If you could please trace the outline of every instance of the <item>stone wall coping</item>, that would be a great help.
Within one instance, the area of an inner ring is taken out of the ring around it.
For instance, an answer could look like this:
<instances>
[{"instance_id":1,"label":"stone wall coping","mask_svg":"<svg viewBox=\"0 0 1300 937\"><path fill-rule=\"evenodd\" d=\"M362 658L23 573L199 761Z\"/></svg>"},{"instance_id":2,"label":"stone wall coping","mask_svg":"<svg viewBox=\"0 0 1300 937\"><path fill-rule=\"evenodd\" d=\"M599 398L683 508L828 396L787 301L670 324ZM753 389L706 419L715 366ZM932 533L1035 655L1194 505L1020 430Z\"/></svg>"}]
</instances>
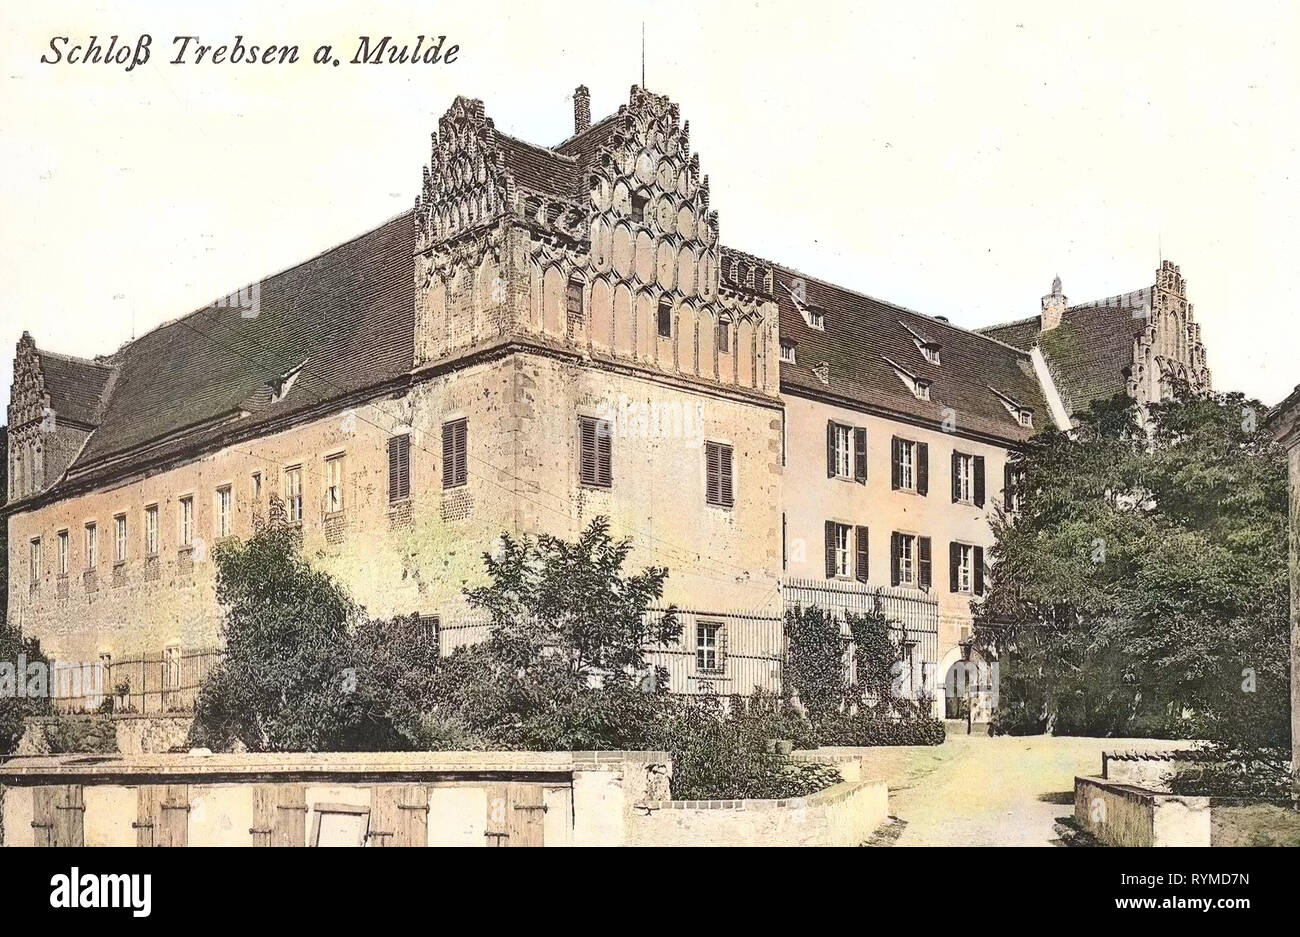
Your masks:
<instances>
[{"instance_id":1,"label":"stone wall coping","mask_svg":"<svg viewBox=\"0 0 1300 937\"><path fill-rule=\"evenodd\" d=\"M634 808L649 813L659 810L770 810L814 807L831 805L847 799L862 789L876 785L886 785L883 779L870 779L866 780L841 782L804 798L768 799L699 800L664 800L635 803Z\"/></svg>"},{"instance_id":2,"label":"stone wall coping","mask_svg":"<svg viewBox=\"0 0 1300 937\"><path fill-rule=\"evenodd\" d=\"M371 752L287 753L91 755L18 756L0 763L0 783L32 784L78 777L93 783L112 783L117 779L193 777L199 784L205 779L287 779L302 777L342 778L371 777L382 781L386 775L398 779L414 776L495 773L570 774L575 771L614 770L629 763L672 763L669 755L662 752L572 752L474 751L466 752Z\"/></svg>"},{"instance_id":3,"label":"stone wall coping","mask_svg":"<svg viewBox=\"0 0 1300 937\"><path fill-rule=\"evenodd\" d=\"M1076 790L1080 783L1088 784L1133 801L1141 803L1149 803L1153 805L1168 803L1178 803L1197 808L1209 808L1211 799L1207 796L1183 795L1155 791L1132 784L1115 782L1096 776L1076 776Z\"/></svg>"},{"instance_id":4,"label":"stone wall coping","mask_svg":"<svg viewBox=\"0 0 1300 937\"><path fill-rule=\"evenodd\" d=\"M1204 760L1206 753L1196 748L1186 749L1148 750L1129 750L1103 751L1103 760L1129 761L1133 760L1154 761L1191 761Z\"/></svg>"}]
</instances>

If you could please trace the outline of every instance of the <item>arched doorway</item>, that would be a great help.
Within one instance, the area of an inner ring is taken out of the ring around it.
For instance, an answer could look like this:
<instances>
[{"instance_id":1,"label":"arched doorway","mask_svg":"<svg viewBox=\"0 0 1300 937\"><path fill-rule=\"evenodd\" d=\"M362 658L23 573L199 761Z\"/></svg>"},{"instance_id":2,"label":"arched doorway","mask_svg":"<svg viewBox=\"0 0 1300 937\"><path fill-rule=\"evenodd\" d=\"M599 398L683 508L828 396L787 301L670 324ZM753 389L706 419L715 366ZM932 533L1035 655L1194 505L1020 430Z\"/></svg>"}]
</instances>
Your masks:
<instances>
[{"instance_id":1,"label":"arched doorway","mask_svg":"<svg viewBox=\"0 0 1300 937\"><path fill-rule=\"evenodd\" d=\"M940 664L940 671L943 676L944 715L946 719L983 723L989 721L997 705L998 664L970 645L957 645L946 654Z\"/></svg>"}]
</instances>

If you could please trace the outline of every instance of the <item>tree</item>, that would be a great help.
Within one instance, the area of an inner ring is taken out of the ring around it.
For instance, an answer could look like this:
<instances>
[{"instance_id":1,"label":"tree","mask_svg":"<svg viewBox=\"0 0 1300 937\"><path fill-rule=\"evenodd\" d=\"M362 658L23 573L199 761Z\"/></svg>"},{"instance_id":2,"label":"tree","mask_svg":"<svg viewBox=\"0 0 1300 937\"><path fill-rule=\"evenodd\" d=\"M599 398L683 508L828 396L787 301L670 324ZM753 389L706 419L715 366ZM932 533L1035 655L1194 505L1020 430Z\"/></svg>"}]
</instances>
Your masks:
<instances>
[{"instance_id":1,"label":"tree","mask_svg":"<svg viewBox=\"0 0 1300 937\"><path fill-rule=\"evenodd\" d=\"M497 555L483 555L488 584L466 591L470 605L489 614L492 632L485 642L452 654L439 679L439 695L456 719L501 743L564 747L580 742L587 747L608 748L612 739L630 743L655 716L653 701L641 691L644 685L660 696L665 690L666 675L648 667L645 654L648 646L666 646L680 637L682 628L674 607L654 612L669 571L652 566L630 576L622 573L631 549L631 540L614 541L607 517L596 517L573 543L550 535L519 539L503 533Z\"/></svg>"},{"instance_id":2,"label":"tree","mask_svg":"<svg viewBox=\"0 0 1300 937\"><path fill-rule=\"evenodd\" d=\"M420 719L433 683L438 649L411 630L408 621L380 622L367 620L342 588L329 575L312 569L301 556L297 531L280 526L256 534L249 541L220 544L214 552L217 569L217 599L225 609L223 659L205 680L197 704L192 743L225 749L237 743L252 751L379 750L410 748L417 744Z\"/></svg>"},{"instance_id":3,"label":"tree","mask_svg":"<svg viewBox=\"0 0 1300 937\"><path fill-rule=\"evenodd\" d=\"M999 726L1005 730L1100 734L1165 734L1211 739L1224 748L1279 748L1287 743L1288 686L1286 559L1287 494L1285 460L1259 422L1264 407L1237 394L1198 396L1179 386L1170 400L1149 406L1150 430L1139 427L1135 407L1123 397L1095 405L1079 417L1075 433L1041 433L1011 465L1018 478L1019 510L995 517L990 587L977 621L977 641L1001 660Z\"/></svg>"}]
</instances>

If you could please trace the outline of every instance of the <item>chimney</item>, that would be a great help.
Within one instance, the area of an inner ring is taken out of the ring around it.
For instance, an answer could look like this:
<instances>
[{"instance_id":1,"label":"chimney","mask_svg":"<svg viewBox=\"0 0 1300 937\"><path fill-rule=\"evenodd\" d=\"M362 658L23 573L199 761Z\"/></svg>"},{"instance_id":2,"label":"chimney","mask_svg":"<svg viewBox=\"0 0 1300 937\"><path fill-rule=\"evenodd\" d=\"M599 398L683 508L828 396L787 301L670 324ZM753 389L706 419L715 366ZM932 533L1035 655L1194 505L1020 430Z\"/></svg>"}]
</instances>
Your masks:
<instances>
[{"instance_id":1,"label":"chimney","mask_svg":"<svg viewBox=\"0 0 1300 937\"><path fill-rule=\"evenodd\" d=\"M1059 326L1066 308L1066 298L1063 294L1061 281L1059 274L1054 280L1052 286L1052 292L1042 297L1042 309L1040 321L1040 332L1047 332Z\"/></svg>"},{"instance_id":2,"label":"chimney","mask_svg":"<svg viewBox=\"0 0 1300 937\"><path fill-rule=\"evenodd\" d=\"M590 97L589 90L585 85L579 85L575 90L573 97L574 105L574 131L575 135L582 132L590 127L591 123Z\"/></svg>"}]
</instances>

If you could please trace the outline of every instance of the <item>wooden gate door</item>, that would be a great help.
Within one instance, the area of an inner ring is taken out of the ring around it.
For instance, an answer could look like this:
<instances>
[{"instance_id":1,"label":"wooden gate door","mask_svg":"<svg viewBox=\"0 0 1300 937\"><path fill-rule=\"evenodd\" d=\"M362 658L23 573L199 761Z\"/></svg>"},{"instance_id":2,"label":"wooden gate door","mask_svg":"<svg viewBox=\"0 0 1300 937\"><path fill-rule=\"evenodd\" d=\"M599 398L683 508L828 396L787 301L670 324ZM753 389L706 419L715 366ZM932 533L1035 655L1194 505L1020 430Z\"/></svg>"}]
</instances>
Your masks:
<instances>
[{"instance_id":1,"label":"wooden gate door","mask_svg":"<svg viewBox=\"0 0 1300 937\"><path fill-rule=\"evenodd\" d=\"M142 785L137 790L137 820L133 825L137 833L137 847L184 847L188 845L188 828L190 805L188 785Z\"/></svg>"},{"instance_id":2,"label":"wooden gate door","mask_svg":"<svg viewBox=\"0 0 1300 937\"><path fill-rule=\"evenodd\" d=\"M369 836L369 844L373 847L385 847L428 846L428 789L422 785L381 785L373 788L372 795L373 806Z\"/></svg>"},{"instance_id":3,"label":"wooden gate door","mask_svg":"<svg viewBox=\"0 0 1300 937\"><path fill-rule=\"evenodd\" d=\"M34 845L46 847L53 846L84 846L84 798L82 785L47 785L33 788L33 817L32 824Z\"/></svg>"},{"instance_id":4,"label":"wooden gate door","mask_svg":"<svg viewBox=\"0 0 1300 937\"><path fill-rule=\"evenodd\" d=\"M540 784L510 783L491 786L488 790L488 817L485 835L489 846L531 847L544 845L544 821L546 809L543 798L543 789Z\"/></svg>"}]
</instances>

